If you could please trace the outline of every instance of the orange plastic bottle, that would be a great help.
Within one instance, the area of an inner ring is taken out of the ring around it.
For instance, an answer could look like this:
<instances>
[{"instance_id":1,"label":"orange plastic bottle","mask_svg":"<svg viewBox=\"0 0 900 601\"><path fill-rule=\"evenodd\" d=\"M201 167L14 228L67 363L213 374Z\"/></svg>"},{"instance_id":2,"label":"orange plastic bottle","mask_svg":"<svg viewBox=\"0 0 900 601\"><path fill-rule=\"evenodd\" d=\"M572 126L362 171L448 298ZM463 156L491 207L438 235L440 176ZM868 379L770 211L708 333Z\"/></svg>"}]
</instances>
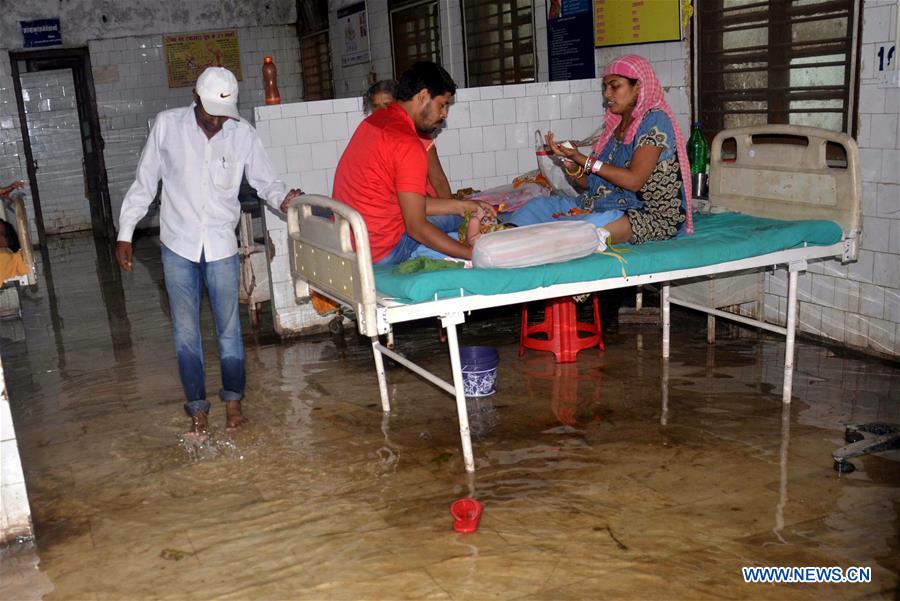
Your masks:
<instances>
[{"instance_id":1,"label":"orange plastic bottle","mask_svg":"<svg viewBox=\"0 0 900 601\"><path fill-rule=\"evenodd\" d=\"M265 95L265 103L268 105L280 104L280 96L277 84L277 68L273 61L272 57L266 55L262 69Z\"/></svg>"}]
</instances>

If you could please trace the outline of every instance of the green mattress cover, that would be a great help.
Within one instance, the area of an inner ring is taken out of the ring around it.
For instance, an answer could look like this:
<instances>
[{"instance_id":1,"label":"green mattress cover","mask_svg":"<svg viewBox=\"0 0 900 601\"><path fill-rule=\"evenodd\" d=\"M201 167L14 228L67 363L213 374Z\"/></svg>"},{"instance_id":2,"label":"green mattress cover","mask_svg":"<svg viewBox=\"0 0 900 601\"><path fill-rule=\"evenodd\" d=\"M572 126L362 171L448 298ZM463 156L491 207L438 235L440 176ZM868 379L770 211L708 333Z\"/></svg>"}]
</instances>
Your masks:
<instances>
[{"instance_id":1,"label":"green mattress cover","mask_svg":"<svg viewBox=\"0 0 900 601\"><path fill-rule=\"evenodd\" d=\"M842 239L842 230L835 222L820 220L786 221L760 218L737 213L722 213L709 215L694 214L695 232L693 236L684 236L671 240L634 245L619 245L612 248L613 254L597 254L567 262L526 268L506 269L464 269L400 275L392 273L394 266L374 267L377 291L404 303L420 302L435 299L477 294L486 295L508 293L565 283L620 277L625 273L629 276L706 266L803 246L831 245Z\"/></svg>"}]
</instances>

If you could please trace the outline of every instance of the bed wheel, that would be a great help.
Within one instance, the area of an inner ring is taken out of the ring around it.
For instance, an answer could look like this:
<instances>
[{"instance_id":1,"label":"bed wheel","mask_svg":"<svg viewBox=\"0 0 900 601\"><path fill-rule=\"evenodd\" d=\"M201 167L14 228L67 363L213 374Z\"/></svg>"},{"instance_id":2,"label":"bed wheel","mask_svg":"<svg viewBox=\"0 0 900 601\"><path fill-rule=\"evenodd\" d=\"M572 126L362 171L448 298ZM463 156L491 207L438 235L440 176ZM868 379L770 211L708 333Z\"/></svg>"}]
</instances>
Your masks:
<instances>
[{"instance_id":1,"label":"bed wheel","mask_svg":"<svg viewBox=\"0 0 900 601\"><path fill-rule=\"evenodd\" d=\"M856 469L854 465L847 461L842 461L834 460L834 470L839 473L843 474L847 474L852 473Z\"/></svg>"},{"instance_id":2,"label":"bed wheel","mask_svg":"<svg viewBox=\"0 0 900 601\"><path fill-rule=\"evenodd\" d=\"M329 321L328 327L330 332L335 335L343 335L344 331L343 320L342 316L338 315Z\"/></svg>"}]
</instances>

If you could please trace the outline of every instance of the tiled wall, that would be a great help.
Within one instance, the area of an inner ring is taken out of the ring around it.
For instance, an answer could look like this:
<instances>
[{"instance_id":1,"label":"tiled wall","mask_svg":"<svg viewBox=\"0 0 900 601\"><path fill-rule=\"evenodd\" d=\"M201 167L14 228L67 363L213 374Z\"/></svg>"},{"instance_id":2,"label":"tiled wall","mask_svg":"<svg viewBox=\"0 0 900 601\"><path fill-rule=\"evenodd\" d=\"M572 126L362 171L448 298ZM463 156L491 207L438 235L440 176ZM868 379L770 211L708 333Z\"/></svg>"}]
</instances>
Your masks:
<instances>
[{"instance_id":1,"label":"tiled wall","mask_svg":"<svg viewBox=\"0 0 900 601\"><path fill-rule=\"evenodd\" d=\"M10 64L7 51L0 50L0 185L5 185L17 179L27 180L27 171L18 110ZM26 209L30 215L34 215L30 192L26 199ZM37 231L33 218L31 232L33 240L37 241Z\"/></svg>"},{"instance_id":2,"label":"tiled wall","mask_svg":"<svg viewBox=\"0 0 900 601\"><path fill-rule=\"evenodd\" d=\"M15 432L13 424L2 365L0 360L0 545L14 541L17 537L28 538L33 536L30 510Z\"/></svg>"},{"instance_id":3,"label":"tiled wall","mask_svg":"<svg viewBox=\"0 0 900 601\"><path fill-rule=\"evenodd\" d=\"M148 123L159 111L188 105L192 101L191 88L168 88L161 35L92 41L89 45L102 132L106 143L105 154L113 213L117 222L122 200L133 180L140 153L149 132ZM272 56L278 68L279 91L283 102L298 101L302 92L299 62L299 44L295 28L288 25L238 29L243 78L240 83L239 106L242 116L252 122L252 107L263 104L263 88L261 70L264 56ZM153 224L156 217L152 216L143 222L144 226Z\"/></svg>"},{"instance_id":4,"label":"tiled wall","mask_svg":"<svg viewBox=\"0 0 900 601\"><path fill-rule=\"evenodd\" d=\"M75 96L73 74L71 68L30 73L21 73L20 78L33 159L38 166L38 175L42 214L45 232L51 234L91 229L91 216L89 202L85 194L85 183L80 125Z\"/></svg>"},{"instance_id":5,"label":"tiled wall","mask_svg":"<svg viewBox=\"0 0 900 601\"><path fill-rule=\"evenodd\" d=\"M602 123L600 79L458 89L446 125L437 138L436 143L442 164L453 188L471 187L485 189L509 183L515 176L536 168L534 132L552 130L562 138L583 138L593 133ZM289 187L300 187L306 192L330 195L337 163L350 137L363 117L360 98L353 98L256 108L257 128L275 166ZM306 306L296 306L287 260L286 227L282 218L271 211L266 216L267 228L275 250L271 263L274 306L278 325L287 332L309 326L317 320ZM684 82L670 87L667 94L682 128L689 122Z\"/></svg>"},{"instance_id":6,"label":"tiled wall","mask_svg":"<svg viewBox=\"0 0 900 601\"><path fill-rule=\"evenodd\" d=\"M894 357L900 356L900 87L884 87L882 73L877 73L877 47L883 44L891 45L896 39L898 3L894 0L872 0L865 3L861 57L862 61L859 100L859 143L863 181L863 233L858 262L846 266L832 262L810 265L809 272L799 278L799 327L804 331L855 347ZM786 305L787 275L781 270L767 278L766 314L769 319L783 323Z\"/></svg>"}]
</instances>

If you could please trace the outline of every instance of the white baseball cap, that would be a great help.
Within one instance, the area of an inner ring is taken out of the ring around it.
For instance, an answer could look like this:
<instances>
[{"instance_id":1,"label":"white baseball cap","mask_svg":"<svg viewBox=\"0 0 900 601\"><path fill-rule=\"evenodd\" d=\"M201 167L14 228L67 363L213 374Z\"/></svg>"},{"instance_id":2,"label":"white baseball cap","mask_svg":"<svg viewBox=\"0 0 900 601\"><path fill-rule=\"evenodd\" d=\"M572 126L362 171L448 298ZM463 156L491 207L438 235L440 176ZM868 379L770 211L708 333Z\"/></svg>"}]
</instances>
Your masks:
<instances>
[{"instance_id":1,"label":"white baseball cap","mask_svg":"<svg viewBox=\"0 0 900 601\"><path fill-rule=\"evenodd\" d=\"M203 108L209 115L230 117L240 120L240 115L237 108L238 96L238 83L232 72L222 67L209 67L198 77L195 87L197 93L201 100Z\"/></svg>"}]
</instances>

